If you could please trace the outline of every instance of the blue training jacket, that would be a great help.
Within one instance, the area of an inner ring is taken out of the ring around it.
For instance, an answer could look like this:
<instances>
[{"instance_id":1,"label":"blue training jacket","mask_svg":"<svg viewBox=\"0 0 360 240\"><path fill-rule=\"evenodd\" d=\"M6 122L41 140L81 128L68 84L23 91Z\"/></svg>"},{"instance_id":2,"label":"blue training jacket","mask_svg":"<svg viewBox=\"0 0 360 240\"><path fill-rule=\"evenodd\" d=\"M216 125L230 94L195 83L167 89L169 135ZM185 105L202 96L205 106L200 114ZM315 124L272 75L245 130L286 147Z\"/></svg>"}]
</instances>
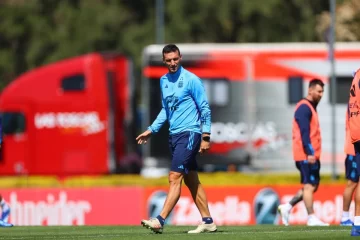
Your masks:
<instances>
[{"instance_id":1,"label":"blue training jacket","mask_svg":"<svg viewBox=\"0 0 360 240\"><path fill-rule=\"evenodd\" d=\"M194 74L180 66L176 73L168 73L160 78L160 83L162 102L162 108L156 119L148 129L154 133L158 132L167 119L170 126L169 130L170 134L174 134L186 131L189 131L201 133L205 132L210 134L211 126L211 113L204 87L201 80Z\"/></svg>"}]
</instances>

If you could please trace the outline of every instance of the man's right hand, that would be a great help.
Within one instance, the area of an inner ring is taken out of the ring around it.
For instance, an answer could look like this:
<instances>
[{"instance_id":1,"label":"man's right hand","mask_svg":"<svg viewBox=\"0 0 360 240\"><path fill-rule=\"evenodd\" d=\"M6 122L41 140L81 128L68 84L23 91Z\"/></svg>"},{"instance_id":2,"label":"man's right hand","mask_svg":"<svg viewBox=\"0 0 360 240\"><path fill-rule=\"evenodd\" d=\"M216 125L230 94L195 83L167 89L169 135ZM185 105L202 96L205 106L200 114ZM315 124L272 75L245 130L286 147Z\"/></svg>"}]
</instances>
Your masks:
<instances>
[{"instance_id":1,"label":"man's right hand","mask_svg":"<svg viewBox=\"0 0 360 240\"><path fill-rule=\"evenodd\" d=\"M139 135L136 139L137 142L138 140L138 144L144 144L142 143L146 144L149 137L151 136L152 132L150 130L146 130L146 131Z\"/></svg>"},{"instance_id":2,"label":"man's right hand","mask_svg":"<svg viewBox=\"0 0 360 240\"><path fill-rule=\"evenodd\" d=\"M311 155L309 155L308 154L307 159L310 164L314 164L316 161L316 160L315 156Z\"/></svg>"}]
</instances>

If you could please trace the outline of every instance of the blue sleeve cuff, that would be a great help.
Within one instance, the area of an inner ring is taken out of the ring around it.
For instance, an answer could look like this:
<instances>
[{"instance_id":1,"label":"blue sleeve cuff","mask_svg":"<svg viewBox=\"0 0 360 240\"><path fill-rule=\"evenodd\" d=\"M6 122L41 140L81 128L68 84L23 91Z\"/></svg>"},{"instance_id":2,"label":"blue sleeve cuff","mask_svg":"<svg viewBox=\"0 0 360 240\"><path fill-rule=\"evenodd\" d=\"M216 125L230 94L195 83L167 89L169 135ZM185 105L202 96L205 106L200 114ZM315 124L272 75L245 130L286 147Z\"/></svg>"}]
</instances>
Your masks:
<instances>
[{"instance_id":1,"label":"blue sleeve cuff","mask_svg":"<svg viewBox=\"0 0 360 240\"><path fill-rule=\"evenodd\" d=\"M153 133L155 133L153 129L152 130L151 126L150 126L146 129L149 130Z\"/></svg>"},{"instance_id":2,"label":"blue sleeve cuff","mask_svg":"<svg viewBox=\"0 0 360 240\"><path fill-rule=\"evenodd\" d=\"M210 135L211 131L211 127L209 126L203 126L202 129L202 133L209 133Z\"/></svg>"}]
</instances>

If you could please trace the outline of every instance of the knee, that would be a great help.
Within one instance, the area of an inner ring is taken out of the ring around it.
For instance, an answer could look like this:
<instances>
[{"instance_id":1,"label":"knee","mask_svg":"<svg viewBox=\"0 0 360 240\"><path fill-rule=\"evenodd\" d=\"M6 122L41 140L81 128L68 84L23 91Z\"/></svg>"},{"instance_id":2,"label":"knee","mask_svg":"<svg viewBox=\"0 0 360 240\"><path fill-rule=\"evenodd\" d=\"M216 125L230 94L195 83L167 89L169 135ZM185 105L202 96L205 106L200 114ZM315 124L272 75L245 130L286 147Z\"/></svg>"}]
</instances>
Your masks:
<instances>
[{"instance_id":1,"label":"knee","mask_svg":"<svg viewBox=\"0 0 360 240\"><path fill-rule=\"evenodd\" d=\"M168 178L170 184L180 184L183 178L183 174L182 173L174 172L170 172Z\"/></svg>"}]
</instances>

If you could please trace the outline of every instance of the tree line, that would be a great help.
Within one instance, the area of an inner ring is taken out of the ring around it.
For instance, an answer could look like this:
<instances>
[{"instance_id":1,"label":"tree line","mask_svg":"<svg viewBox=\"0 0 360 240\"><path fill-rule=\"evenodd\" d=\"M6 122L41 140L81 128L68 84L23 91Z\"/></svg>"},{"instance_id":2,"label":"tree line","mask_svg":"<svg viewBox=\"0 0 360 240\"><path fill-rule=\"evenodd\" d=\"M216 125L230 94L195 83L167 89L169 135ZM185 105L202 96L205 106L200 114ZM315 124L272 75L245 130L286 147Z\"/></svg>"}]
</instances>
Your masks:
<instances>
[{"instance_id":1,"label":"tree line","mask_svg":"<svg viewBox=\"0 0 360 240\"><path fill-rule=\"evenodd\" d=\"M124 53L133 59L137 70L136 76L140 76L141 54L144 47L156 42L155 5L155 0L0 0L0 90L17 76L26 71L36 67L62 59L95 51L116 51ZM200 43L204 42L221 43L266 42L310 42L323 41L330 22L329 7L329 0L226 0L222 1L214 0L164 0L165 6L165 43ZM360 3L356 0L337 0L337 39L344 41L357 41L360 37L358 13L360 9Z\"/></svg>"}]
</instances>

